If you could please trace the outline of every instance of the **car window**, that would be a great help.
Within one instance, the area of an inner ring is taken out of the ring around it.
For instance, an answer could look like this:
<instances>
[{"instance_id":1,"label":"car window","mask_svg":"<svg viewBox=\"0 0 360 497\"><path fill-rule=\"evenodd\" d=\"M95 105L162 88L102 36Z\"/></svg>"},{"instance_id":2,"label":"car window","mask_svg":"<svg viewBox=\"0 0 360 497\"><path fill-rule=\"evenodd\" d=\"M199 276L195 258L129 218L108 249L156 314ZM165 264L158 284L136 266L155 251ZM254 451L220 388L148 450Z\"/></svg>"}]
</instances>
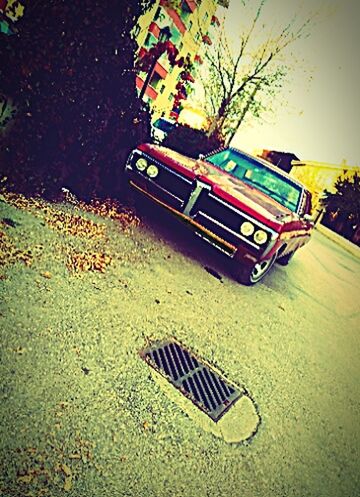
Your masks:
<instances>
[{"instance_id":1,"label":"car window","mask_svg":"<svg viewBox=\"0 0 360 497\"><path fill-rule=\"evenodd\" d=\"M230 149L226 149L206 158L206 160L210 162L232 175L268 195L282 205L294 212L298 209L302 191L301 187L287 178L267 167L262 163L238 151Z\"/></svg>"}]
</instances>

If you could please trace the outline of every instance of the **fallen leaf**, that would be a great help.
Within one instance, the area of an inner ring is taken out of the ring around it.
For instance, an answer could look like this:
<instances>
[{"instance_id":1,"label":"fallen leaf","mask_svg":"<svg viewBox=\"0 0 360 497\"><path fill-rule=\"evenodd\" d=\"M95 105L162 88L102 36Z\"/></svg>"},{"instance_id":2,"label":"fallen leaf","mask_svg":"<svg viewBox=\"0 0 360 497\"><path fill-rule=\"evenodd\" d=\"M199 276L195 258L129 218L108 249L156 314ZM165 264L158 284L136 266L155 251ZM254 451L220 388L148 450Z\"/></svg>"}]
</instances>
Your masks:
<instances>
[{"instance_id":1,"label":"fallen leaf","mask_svg":"<svg viewBox=\"0 0 360 497\"><path fill-rule=\"evenodd\" d=\"M52 278L52 274L50 272L46 271L44 272L42 272L41 275L42 276L45 278L50 279Z\"/></svg>"},{"instance_id":2,"label":"fallen leaf","mask_svg":"<svg viewBox=\"0 0 360 497\"><path fill-rule=\"evenodd\" d=\"M66 492L70 491L72 487L72 476L70 476L65 478L64 487L63 487Z\"/></svg>"},{"instance_id":3,"label":"fallen leaf","mask_svg":"<svg viewBox=\"0 0 360 497\"><path fill-rule=\"evenodd\" d=\"M61 465L61 467L62 471L66 474L65 475L70 477L72 474L72 472L69 466L68 467L65 463Z\"/></svg>"},{"instance_id":4,"label":"fallen leaf","mask_svg":"<svg viewBox=\"0 0 360 497\"><path fill-rule=\"evenodd\" d=\"M150 426L148 421L145 420L143 423L143 426L144 430L148 430Z\"/></svg>"},{"instance_id":5,"label":"fallen leaf","mask_svg":"<svg viewBox=\"0 0 360 497\"><path fill-rule=\"evenodd\" d=\"M28 484L32 481L33 477L33 475L26 475L22 476L20 476L16 479L21 483Z\"/></svg>"},{"instance_id":6,"label":"fallen leaf","mask_svg":"<svg viewBox=\"0 0 360 497\"><path fill-rule=\"evenodd\" d=\"M70 454L69 457L69 459L80 459L81 457L82 456L78 453L73 453L75 454Z\"/></svg>"}]
</instances>

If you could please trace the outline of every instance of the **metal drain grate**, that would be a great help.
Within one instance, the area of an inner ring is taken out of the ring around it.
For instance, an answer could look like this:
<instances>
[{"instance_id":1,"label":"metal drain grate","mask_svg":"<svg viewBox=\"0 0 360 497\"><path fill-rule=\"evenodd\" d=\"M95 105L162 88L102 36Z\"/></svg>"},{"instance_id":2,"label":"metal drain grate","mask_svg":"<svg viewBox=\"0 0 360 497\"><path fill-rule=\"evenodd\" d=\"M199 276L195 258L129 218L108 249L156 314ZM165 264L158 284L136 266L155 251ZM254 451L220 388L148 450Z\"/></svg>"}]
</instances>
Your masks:
<instances>
[{"instance_id":1,"label":"metal drain grate","mask_svg":"<svg viewBox=\"0 0 360 497\"><path fill-rule=\"evenodd\" d=\"M175 340L166 340L168 341L158 342L140 352L142 358L155 369L163 375L188 398L189 398L215 422L219 420L236 400L240 398L244 392L235 388L224 378L198 359Z\"/></svg>"}]
</instances>

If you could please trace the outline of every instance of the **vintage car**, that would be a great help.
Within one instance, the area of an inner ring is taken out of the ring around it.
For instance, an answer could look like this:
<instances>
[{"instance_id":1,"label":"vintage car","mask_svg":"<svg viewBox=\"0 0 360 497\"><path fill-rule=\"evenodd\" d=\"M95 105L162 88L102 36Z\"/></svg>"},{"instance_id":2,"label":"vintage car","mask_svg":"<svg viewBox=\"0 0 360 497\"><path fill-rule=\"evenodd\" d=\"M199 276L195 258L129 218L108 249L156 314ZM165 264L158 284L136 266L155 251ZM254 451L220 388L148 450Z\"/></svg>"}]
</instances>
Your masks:
<instances>
[{"instance_id":1,"label":"vintage car","mask_svg":"<svg viewBox=\"0 0 360 497\"><path fill-rule=\"evenodd\" d=\"M131 186L176 215L190 225L198 235L233 259L234 274L237 280L246 285L252 285L261 280L270 269L276 260L284 266L288 263L298 248L306 244L309 240L313 224L311 217L311 195L301 184L271 164L234 148L220 149L196 160L164 147L152 144L141 144L130 155L126 164L125 171Z\"/></svg>"}]
</instances>

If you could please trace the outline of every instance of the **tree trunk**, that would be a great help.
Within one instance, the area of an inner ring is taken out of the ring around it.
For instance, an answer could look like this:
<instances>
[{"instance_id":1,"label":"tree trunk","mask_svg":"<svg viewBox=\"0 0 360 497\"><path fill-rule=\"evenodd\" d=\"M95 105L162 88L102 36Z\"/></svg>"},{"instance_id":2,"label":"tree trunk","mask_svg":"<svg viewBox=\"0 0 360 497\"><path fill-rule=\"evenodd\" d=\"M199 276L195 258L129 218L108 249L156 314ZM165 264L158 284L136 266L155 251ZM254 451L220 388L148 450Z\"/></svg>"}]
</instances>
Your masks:
<instances>
[{"instance_id":1,"label":"tree trunk","mask_svg":"<svg viewBox=\"0 0 360 497\"><path fill-rule=\"evenodd\" d=\"M209 137L220 132L221 132L224 122L226 115L226 110L229 103L229 99L223 99L218 111L216 118L211 123L207 132L207 136Z\"/></svg>"},{"instance_id":2,"label":"tree trunk","mask_svg":"<svg viewBox=\"0 0 360 497\"><path fill-rule=\"evenodd\" d=\"M255 98L255 96L259 89L260 85L260 83L259 83L254 87L253 91L248 99L244 108L237 122L237 124L235 128L227 135L225 144L228 146L241 125L250 109L250 107Z\"/></svg>"}]
</instances>

